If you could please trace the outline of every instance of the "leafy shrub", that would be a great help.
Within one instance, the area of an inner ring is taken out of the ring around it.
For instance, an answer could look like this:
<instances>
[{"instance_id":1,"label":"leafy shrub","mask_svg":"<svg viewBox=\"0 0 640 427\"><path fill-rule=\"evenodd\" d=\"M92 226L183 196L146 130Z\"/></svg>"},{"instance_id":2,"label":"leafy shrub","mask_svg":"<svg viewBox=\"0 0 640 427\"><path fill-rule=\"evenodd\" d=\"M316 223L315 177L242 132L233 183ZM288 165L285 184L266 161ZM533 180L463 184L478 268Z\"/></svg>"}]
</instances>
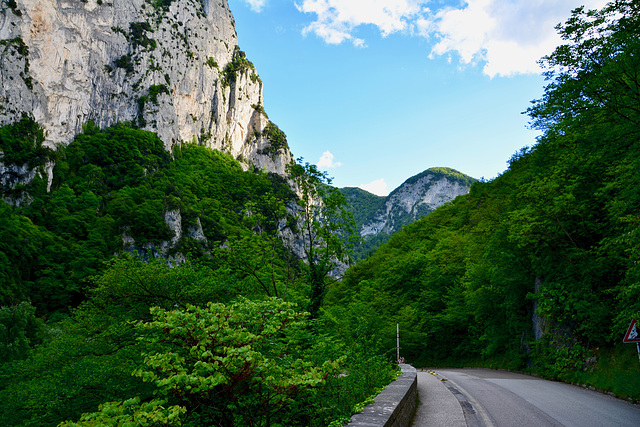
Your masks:
<instances>
[{"instance_id":1,"label":"leafy shrub","mask_svg":"<svg viewBox=\"0 0 640 427\"><path fill-rule=\"evenodd\" d=\"M236 81L238 75L249 70L254 70L255 68L253 64L246 58L246 54L242 51L236 46L231 62L228 63L223 72L223 78L222 83L223 87L228 86Z\"/></svg>"},{"instance_id":2,"label":"leafy shrub","mask_svg":"<svg viewBox=\"0 0 640 427\"><path fill-rule=\"evenodd\" d=\"M82 415L81 422L113 422L117 418L119 422L151 419L169 425L307 425L306 416L288 409L310 394L313 388L320 385L337 364L327 361L320 367L299 358L297 334L304 326L303 315L294 311L292 305L276 299L259 302L243 300L231 305L209 303L205 309L189 305L186 310L165 311L159 308L151 308L152 322L137 323L137 331L155 349L145 355L145 366L136 370L134 374L157 386L156 398L141 407L137 398L118 404L103 405L100 412ZM62 423L73 427L76 423Z\"/></svg>"},{"instance_id":3,"label":"leafy shrub","mask_svg":"<svg viewBox=\"0 0 640 427\"><path fill-rule=\"evenodd\" d=\"M273 155L277 154L279 151L288 149L288 145L286 135L283 131L280 130L278 126L273 123L274 122L269 121L264 130L262 135L268 138L270 145L263 150L263 153Z\"/></svg>"},{"instance_id":4,"label":"leafy shrub","mask_svg":"<svg viewBox=\"0 0 640 427\"><path fill-rule=\"evenodd\" d=\"M14 360L23 359L27 357L33 347L41 342L42 338L42 320L35 316L35 308L29 302L22 302L16 305L0 307L0 360L6 363Z\"/></svg>"},{"instance_id":5,"label":"leafy shrub","mask_svg":"<svg viewBox=\"0 0 640 427\"><path fill-rule=\"evenodd\" d=\"M20 17L22 16L22 12L17 8L17 4L16 0L6 0L6 3L7 5L12 11L15 15Z\"/></svg>"},{"instance_id":6,"label":"leafy shrub","mask_svg":"<svg viewBox=\"0 0 640 427\"><path fill-rule=\"evenodd\" d=\"M127 75L133 73L134 69L134 65L132 61L131 55L127 54L124 55L114 60L114 65L119 68L121 68L125 70Z\"/></svg>"},{"instance_id":7,"label":"leafy shrub","mask_svg":"<svg viewBox=\"0 0 640 427\"><path fill-rule=\"evenodd\" d=\"M17 36L16 38L4 40L0 40L0 45L3 45L7 47L11 46L15 47L18 54L24 57L28 56L29 52L29 48L24 42L21 36Z\"/></svg>"},{"instance_id":8,"label":"leafy shrub","mask_svg":"<svg viewBox=\"0 0 640 427\"><path fill-rule=\"evenodd\" d=\"M5 165L17 165L21 166L26 163L30 168L34 168L43 164L55 158L55 151L43 146L44 138L43 129L31 118L23 114L21 119L17 123L0 127L0 150L4 154L0 159Z\"/></svg>"},{"instance_id":9,"label":"leafy shrub","mask_svg":"<svg viewBox=\"0 0 640 427\"><path fill-rule=\"evenodd\" d=\"M213 57L208 57L205 63L205 64L209 66L211 68L218 68L218 64L217 63Z\"/></svg>"},{"instance_id":10,"label":"leafy shrub","mask_svg":"<svg viewBox=\"0 0 640 427\"><path fill-rule=\"evenodd\" d=\"M170 92L168 88L165 84L157 84L149 87L149 99L153 104L158 105L158 100L157 98L160 93L170 94Z\"/></svg>"},{"instance_id":11,"label":"leafy shrub","mask_svg":"<svg viewBox=\"0 0 640 427\"><path fill-rule=\"evenodd\" d=\"M135 22L130 24L129 40L134 48L140 46L142 46L149 50L154 50L157 46L156 41L148 37L146 33L153 30L148 22Z\"/></svg>"},{"instance_id":12,"label":"leafy shrub","mask_svg":"<svg viewBox=\"0 0 640 427\"><path fill-rule=\"evenodd\" d=\"M154 7L158 10L164 11L164 12L168 11L171 4L175 0L152 0L152 3Z\"/></svg>"}]
</instances>

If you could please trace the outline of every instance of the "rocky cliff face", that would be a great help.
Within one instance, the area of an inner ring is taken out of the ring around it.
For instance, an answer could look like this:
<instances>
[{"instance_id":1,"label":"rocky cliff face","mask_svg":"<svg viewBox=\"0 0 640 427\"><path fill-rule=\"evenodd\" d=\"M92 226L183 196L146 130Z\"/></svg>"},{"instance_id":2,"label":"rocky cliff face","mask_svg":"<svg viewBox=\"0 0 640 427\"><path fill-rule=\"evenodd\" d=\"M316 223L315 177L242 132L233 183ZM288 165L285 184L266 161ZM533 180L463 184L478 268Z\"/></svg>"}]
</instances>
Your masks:
<instances>
[{"instance_id":1,"label":"rocky cliff face","mask_svg":"<svg viewBox=\"0 0 640 427\"><path fill-rule=\"evenodd\" d=\"M350 209L353 214L363 242L355 248L353 256L357 259L362 259L388 240L391 235L399 230L403 226L420 219L437 208L461 195L467 194L475 179L449 168L431 168L407 180L387 197L376 196L358 188L346 188L340 189L348 200Z\"/></svg>"},{"instance_id":2,"label":"rocky cliff face","mask_svg":"<svg viewBox=\"0 0 640 427\"><path fill-rule=\"evenodd\" d=\"M0 124L14 123L24 114L29 115L45 129L46 145L68 144L90 119L100 128L127 121L157 133L167 148L182 141L195 142L230 153L247 168L252 166L282 174L291 157L286 144L273 144L269 134L272 128L262 106L262 84L253 66L238 48L233 18L226 0L19 0L0 3Z\"/></svg>"},{"instance_id":3,"label":"rocky cliff face","mask_svg":"<svg viewBox=\"0 0 640 427\"><path fill-rule=\"evenodd\" d=\"M382 233L391 234L399 230L402 226L417 220L460 195L468 194L473 179L452 169L446 168L431 168L407 180L387 197L383 205L375 211L376 212L363 222L360 232L364 238Z\"/></svg>"}]
</instances>

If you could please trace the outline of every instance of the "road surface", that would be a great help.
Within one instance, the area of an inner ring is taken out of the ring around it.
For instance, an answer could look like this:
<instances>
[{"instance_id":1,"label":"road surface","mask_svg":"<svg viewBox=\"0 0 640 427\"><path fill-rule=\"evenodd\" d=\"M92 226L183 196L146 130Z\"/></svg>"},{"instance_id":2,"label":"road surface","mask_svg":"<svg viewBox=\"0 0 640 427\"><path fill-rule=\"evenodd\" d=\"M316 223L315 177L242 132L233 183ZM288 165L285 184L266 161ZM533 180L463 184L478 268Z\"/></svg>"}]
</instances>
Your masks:
<instances>
[{"instance_id":1,"label":"road surface","mask_svg":"<svg viewBox=\"0 0 640 427\"><path fill-rule=\"evenodd\" d=\"M414 423L415 427L446 425L466 425L472 427L541 427L545 426L608 427L640 426L640 407L604 394L562 383L543 380L538 378L510 372L482 369L445 369L419 373L418 379L420 398L420 403ZM452 408L452 396L456 398L459 408ZM449 408L438 414L433 408ZM464 424L460 419L460 408L464 417ZM450 395L443 393L445 386ZM421 379L425 387L420 388Z\"/></svg>"}]
</instances>

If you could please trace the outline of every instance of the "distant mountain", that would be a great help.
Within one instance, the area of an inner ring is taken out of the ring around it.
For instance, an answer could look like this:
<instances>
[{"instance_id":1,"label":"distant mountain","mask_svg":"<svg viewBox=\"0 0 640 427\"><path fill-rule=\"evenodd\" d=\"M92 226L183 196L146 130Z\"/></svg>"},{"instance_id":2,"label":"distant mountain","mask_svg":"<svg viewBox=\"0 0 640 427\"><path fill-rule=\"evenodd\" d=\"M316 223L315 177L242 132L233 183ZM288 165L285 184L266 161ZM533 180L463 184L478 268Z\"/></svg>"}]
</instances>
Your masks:
<instances>
[{"instance_id":1,"label":"distant mountain","mask_svg":"<svg viewBox=\"0 0 640 427\"><path fill-rule=\"evenodd\" d=\"M340 189L347 198L350 210L354 215L358 229L364 241L354 252L357 260L365 257L383 243L387 241L389 237L403 226L419 219L432 212L437 208L461 195L468 194L471 185L477 180L450 168L438 167L429 169L408 179L386 197L377 196L359 188L349 187Z\"/></svg>"},{"instance_id":2,"label":"distant mountain","mask_svg":"<svg viewBox=\"0 0 640 427\"><path fill-rule=\"evenodd\" d=\"M350 210L354 216L359 228L383 206L387 198L383 196L378 196L357 187L346 187L339 190L346 196Z\"/></svg>"}]
</instances>

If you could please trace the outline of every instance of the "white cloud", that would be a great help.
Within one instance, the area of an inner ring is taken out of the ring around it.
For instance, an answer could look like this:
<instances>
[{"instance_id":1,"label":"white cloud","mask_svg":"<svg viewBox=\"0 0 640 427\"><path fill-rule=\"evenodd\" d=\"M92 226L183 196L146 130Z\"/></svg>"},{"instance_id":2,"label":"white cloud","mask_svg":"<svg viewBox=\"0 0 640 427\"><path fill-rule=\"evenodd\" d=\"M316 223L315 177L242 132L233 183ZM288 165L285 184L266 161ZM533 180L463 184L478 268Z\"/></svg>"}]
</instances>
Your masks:
<instances>
[{"instance_id":1,"label":"white cloud","mask_svg":"<svg viewBox=\"0 0 640 427\"><path fill-rule=\"evenodd\" d=\"M342 163L338 162L334 162L334 155L329 151L325 151L322 155L318 161L316 166L320 169L329 169L338 167L342 165Z\"/></svg>"},{"instance_id":2,"label":"white cloud","mask_svg":"<svg viewBox=\"0 0 640 427\"><path fill-rule=\"evenodd\" d=\"M431 51L431 56L456 53L463 64L484 63L483 72L490 77L532 73L536 73L540 71L537 61L543 56L550 53L561 41L554 27L568 18L572 9L584 3L589 8L601 8L607 0L469 0L463 9L445 8L428 17L424 17L416 22L419 33L424 36L435 36L438 41Z\"/></svg>"},{"instance_id":3,"label":"white cloud","mask_svg":"<svg viewBox=\"0 0 640 427\"><path fill-rule=\"evenodd\" d=\"M302 13L315 14L316 20L304 27L303 34L314 33L330 44L338 44L347 41L359 47L366 47L365 41L353 35L359 26L372 25L377 27L383 36L404 31L435 41L430 56L448 55L449 59L456 56L462 65L472 65L482 64L484 73L490 77L541 72L537 62L541 57L552 52L561 41L554 27L568 18L572 9L583 4L588 8L601 8L608 0L463 0L460 7L447 7L436 10L429 9L427 5L439 3L431 0L302 0L295 5Z\"/></svg>"},{"instance_id":4,"label":"white cloud","mask_svg":"<svg viewBox=\"0 0 640 427\"><path fill-rule=\"evenodd\" d=\"M411 20L422 10L420 6L425 0L302 0L302 3L296 3L296 7L300 12L313 14L317 15L317 20L304 28L303 34L313 33L320 37L330 44L339 44L345 41L349 41L359 47L364 47L364 40L354 37L352 33L356 27L363 25L373 25L379 28L383 36L409 29Z\"/></svg>"},{"instance_id":5,"label":"white cloud","mask_svg":"<svg viewBox=\"0 0 640 427\"><path fill-rule=\"evenodd\" d=\"M387 184L382 177L381 179L375 180L367 184L363 184L359 186L362 189L371 193L375 194L379 196L387 196L389 192L387 188Z\"/></svg>"},{"instance_id":6,"label":"white cloud","mask_svg":"<svg viewBox=\"0 0 640 427\"><path fill-rule=\"evenodd\" d=\"M268 0L244 0L250 7L253 11L257 12L261 12L267 1Z\"/></svg>"}]
</instances>

